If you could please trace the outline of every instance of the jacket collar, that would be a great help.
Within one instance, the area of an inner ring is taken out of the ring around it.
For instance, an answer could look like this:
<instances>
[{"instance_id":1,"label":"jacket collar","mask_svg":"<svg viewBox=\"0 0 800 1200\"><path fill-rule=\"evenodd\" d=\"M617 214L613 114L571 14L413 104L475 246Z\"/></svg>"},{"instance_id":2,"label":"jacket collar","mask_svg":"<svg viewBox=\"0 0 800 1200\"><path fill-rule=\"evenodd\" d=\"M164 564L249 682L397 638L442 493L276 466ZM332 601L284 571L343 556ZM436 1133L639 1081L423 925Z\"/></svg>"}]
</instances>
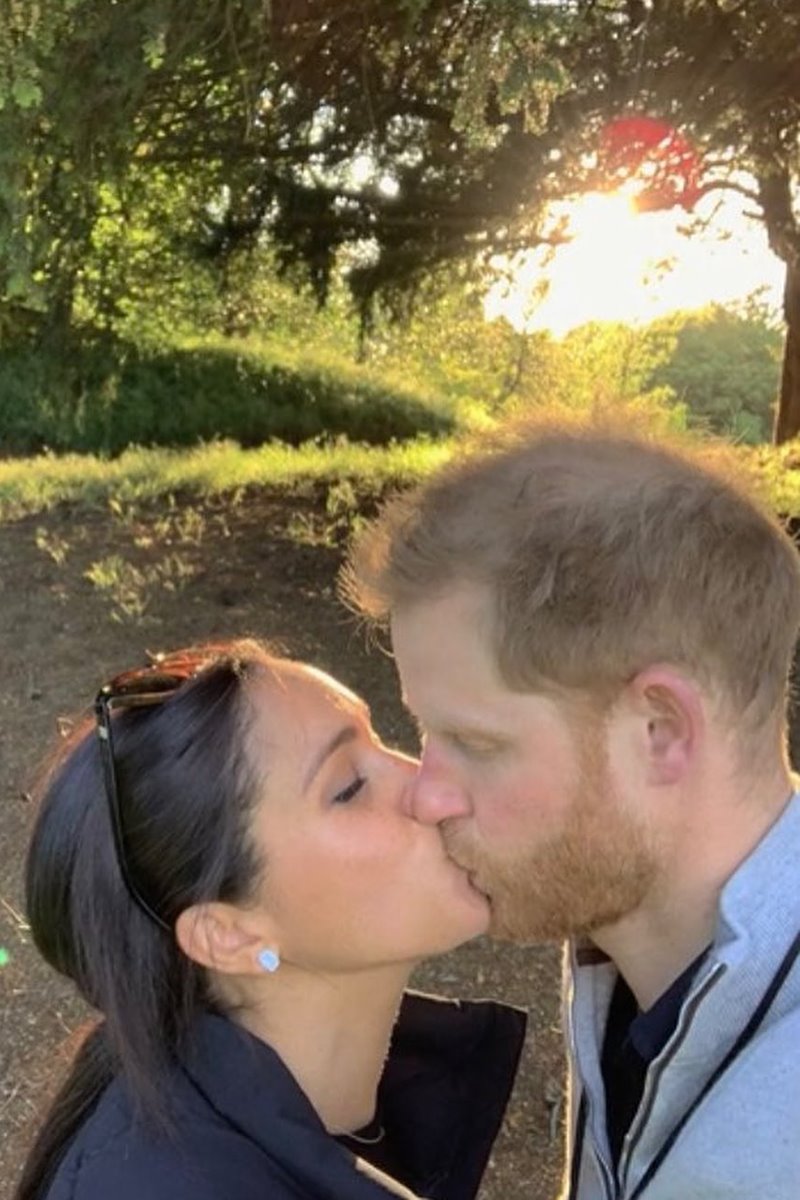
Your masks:
<instances>
[{"instance_id":1,"label":"jacket collar","mask_svg":"<svg viewBox=\"0 0 800 1200\"><path fill-rule=\"evenodd\" d=\"M711 1075L736 1042L800 929L800 890L797 886L797 863L800 858L800 797L793 795L776 821L730 878L720 894L715 940L688 993L672 1040L672 1071L662 1079L649 1122L637 1143L636 1158L639 1163L648 1161L657 1151L666 1132L677 1122L687 1102L685 1091L700 1074L703 1079ZM610 997L618 974L610 959L584 958L585 944L571 946L572 988L567 1007L569 1042L584 1087L592 1102L591 1129L596 1145L605 1145L605 1096L600 1070L600 1052ZM767 1016L767 1023L797 1001L799 984L788 978Z\"/></svg>"},{"instance_id":2,"label":"jacket collar","mask_svg":"<svg viewBox=\"0 0 800 1200\"><path fill-rule=\"evenodd\" d=\"M257 1145L291 1177L297 1181L299 1193L333 1197L346 1196L350 1200L376 1200L375 1184L355 1170L353 1158L328 1134L308 1098L273 1049L225 1017L208 1014L199 1019L183 1057L184 1069L195 1087L224 1120Z\"/></svg>"},{"instance_id":3,"label":"jacket collar","mask_svg":"<svg viewBox=\"0 0 800 1200\"><path fill-rule=\"evenodd\" d=\"M340 1200L377 1200L391 1184L381 1172L387 1147L403 1186L432 1200L470 1200L475 1195L508 1101L524 1037L525 1017L520 1011L488 1002L459 1003L408 993L403 1000L379 1094L379 1108L389 1146L357 1147L364 1152L356 1155L328 1134L311 1104L275 1050L226 1018L208 1014L199 1019L183 1057L183 1068L194 1085L223 1118L258 1145L299 1184L299 1191Z\"/></svg>"}]
</instances>

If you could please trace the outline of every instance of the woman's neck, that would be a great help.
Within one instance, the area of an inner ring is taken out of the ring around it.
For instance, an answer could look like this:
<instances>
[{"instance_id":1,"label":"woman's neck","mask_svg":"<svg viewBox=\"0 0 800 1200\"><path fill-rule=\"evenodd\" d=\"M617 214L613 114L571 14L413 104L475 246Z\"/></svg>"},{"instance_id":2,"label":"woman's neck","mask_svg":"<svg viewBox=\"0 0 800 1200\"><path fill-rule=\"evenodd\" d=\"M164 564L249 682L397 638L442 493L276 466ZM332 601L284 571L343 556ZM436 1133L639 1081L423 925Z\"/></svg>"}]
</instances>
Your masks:
<instances>
[{"instance_id":1,"label":"woman's neck","mask_svg":"<svg viewBox=\"0 0 800 1200\"><path fill-rule=\"evenodd\" d=\"M410 974L410 968L395 966L338 976L311 976L283 963L279 975L263 981L258 994L235 1017L250 1032L269 1044L284 1062L331 1134L353 1132L368 1124L374 1116L377 1091L399 1005Z\"/></svg>"}]
</instances>

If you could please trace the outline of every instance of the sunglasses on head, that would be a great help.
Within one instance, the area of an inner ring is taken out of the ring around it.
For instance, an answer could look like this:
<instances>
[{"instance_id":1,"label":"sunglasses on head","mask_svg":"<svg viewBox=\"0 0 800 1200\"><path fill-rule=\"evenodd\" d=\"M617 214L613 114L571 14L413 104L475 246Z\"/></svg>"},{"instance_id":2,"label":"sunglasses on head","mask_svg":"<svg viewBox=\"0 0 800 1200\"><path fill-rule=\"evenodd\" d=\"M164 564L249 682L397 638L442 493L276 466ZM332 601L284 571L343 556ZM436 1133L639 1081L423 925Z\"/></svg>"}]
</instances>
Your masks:
<instances>
[{"instance_id":1,"label":"sunglasses on head","mask_svg":"<svg viewBox=\"0 0 800 1200\"><path fill-rule=\"evenodd\" d=\"M149 665L122 673L103 686L97 694L94 704L97 734L100 742L106 798L111 821L114 845L121 875L129 895L143 912L160 927L171 932L171 926L147 901L133 878L125 847L124 826L114 752L112 711L119 709L151 707L164 703L205 666L208 660L200 656L178 654L174 656L155 656Z\"/></svg>"}]
</instances>

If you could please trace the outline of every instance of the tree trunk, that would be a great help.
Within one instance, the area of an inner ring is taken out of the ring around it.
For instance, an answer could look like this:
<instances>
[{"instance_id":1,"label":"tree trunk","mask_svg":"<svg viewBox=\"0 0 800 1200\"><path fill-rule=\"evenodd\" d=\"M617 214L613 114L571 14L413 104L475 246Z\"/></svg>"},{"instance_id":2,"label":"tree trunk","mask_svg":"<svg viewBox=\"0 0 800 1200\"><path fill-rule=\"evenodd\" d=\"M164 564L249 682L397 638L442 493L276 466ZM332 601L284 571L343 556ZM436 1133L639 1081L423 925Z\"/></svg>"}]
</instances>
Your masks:
<instances>
[{"instance_id":1,"label":"tree trunk","mask_svg":"<svg viewBox=\"0 0 800 1200\"><path fill-rule=\"evenodd\" d=\"M784 315L786 323L786 338L779 398L774 431L774 441L778 445L800 434L800 265L795 260L787 264L784 294Z\"/></svg>"}]
</instances>

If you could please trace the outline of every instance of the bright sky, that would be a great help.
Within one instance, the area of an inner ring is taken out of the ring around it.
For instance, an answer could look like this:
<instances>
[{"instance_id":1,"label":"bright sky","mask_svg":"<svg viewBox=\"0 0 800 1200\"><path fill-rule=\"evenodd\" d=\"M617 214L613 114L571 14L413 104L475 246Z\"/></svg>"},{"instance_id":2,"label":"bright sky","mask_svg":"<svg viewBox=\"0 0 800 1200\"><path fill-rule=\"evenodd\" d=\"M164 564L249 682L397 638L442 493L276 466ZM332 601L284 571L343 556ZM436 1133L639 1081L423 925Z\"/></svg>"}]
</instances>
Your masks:
<instances>
[{"instance_id":1,"label":"bright sky","mask_svg":"<svg viewBox=\"0 0 800 1200\"><path fill-rule=\"evenodd\" d=\"M779 308L784 270L783 265L769 249L763 224L746 217L747 201L732 193L714 193L702 199L694 215L705 217L720 206L705 232L688 237L678 231L689 219L681 209L654 213L636 213L625 196L592 194L560 210L568 212L574 240L558 249L550 265L543 266L543 252L529 252L520 262L510 290L500 284L491 290L484 306L488 317L503 315L517 328L548 329L558 336L590 320L618 320L630 323L646 322L671 311L740 299L766 284L765 301ZM544 298L537 301L534 293L544 274L550 285Z\"/></svg>"}]
</instances>

